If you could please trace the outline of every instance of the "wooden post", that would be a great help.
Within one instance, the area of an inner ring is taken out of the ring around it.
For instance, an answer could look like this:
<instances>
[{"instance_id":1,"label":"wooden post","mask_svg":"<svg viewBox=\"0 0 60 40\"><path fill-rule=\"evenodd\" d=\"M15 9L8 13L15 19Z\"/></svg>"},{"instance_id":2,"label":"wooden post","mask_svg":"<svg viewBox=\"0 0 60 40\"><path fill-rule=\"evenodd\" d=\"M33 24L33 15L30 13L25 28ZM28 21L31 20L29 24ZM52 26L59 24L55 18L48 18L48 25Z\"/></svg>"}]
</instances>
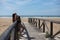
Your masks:
<instances>
[{"instance_id":1,"label":"wooden post","mask_svg":"<svg viewBox=\"0 0 60 40\"><path fill-rule=\"evenodd\" d=\"M30 22L30 17L29 19L29 24Z\"/></svg>"},{"instance_id":2,"label":"wooden post","mask_svg":"<svg viewBox=\"0 0 60 40\"><path fill-rule=\"evenodd\" d=\"M17 32L16 30L17 40L19 40L19 34L18 34L20 31L21 20L20 16L17 16L17 27L16 25L17 29L16 27Z\"/></svg>"},{"instance_id":3,"label":"wooden post","mask_svg":"<svg viewBox=\"0 0 60 40\"><path fill-rule=\"evenodd\" d=\"M34 17L33 19L33 25L34 23Z\"/></svg>"},{"instance_id":4,"label":"wooden post","mask_svg":"<svg viewBox=\"0 0 60 40\"><path fill-rule=\"evenodd\" d=\"M33 23L33 17L32 19L32 25Z\"/></svg>"},{"instance_id":5,"label":"wooden post","mask_svg":"<svg viewBox=\"0 0 60 40\"><path fill-rule=\"evenodd\" d=\"M31 22L31 18L29 18L30 23L29 21L30 24Z\"/></svg>"},{"instance_id":6,"label":"wooden post","mask_svg":"<svg viewBox=\"0 0 60 40\"><path fill-rule=\"evenodd\" d=\"M36 20L36 28L37 26L37 18Z\"/></svg>"},{"instance_id":7,"label":"wooden post","mask_svg":"<svg viewBox=\"0 0 60 40\"><path fill-rule=\"evenodd\" d=\"M53 22L50 22L50 35L52 38L53 32Z\"/></svg>"},{"instance_id":8,"label":"wooden post","mask_svg":"<svg viewBox=\"0 0 60 40\"><path fill-rule=\"evenodd\" d=\"M32 17L31 19L31 24L32 22Z\"/></svg>"},{"instance_id":9,"label":"wooden post","mask_svg":"<svg viewBox=\"0 0 60 40\"><path fill-rule=\"evenodd\" d=\"M29 17L28 19L28 24L29 22Z\"/></svg>"},{"instance_id":10,"label":"wooden post","mask_svg":"<svg viewBox=\"0 0 60 40\"><path fill-rule=\"evenodd\" d=\"M33 23L33 17L32 19L32 25Z\"/></svg>"},{"instance_id":11,"label":"wooden post","mask_svg":"<svg viewBox=\"0 0 60 40\"><path fill-rule=\"evenodd\" d=\"M35 24L35 17L34 19L34 26Z\"/></svg>"},{"instance_id":12,"label":"wooden post","mask_svg":"<svg viewBox=\"0 0 60 40\"><path fill-rule=\"evenodd\" d=\"M45 21L43 21L43 32L45 32Z\"/></svg>"},{"instance_id":13,"label":"wooden post","mask_svg":"<svg viewBox=\"0 0 60 40\"><path fill-rule=\"evenodd\" d=\"M32 17L32 25L34 23L34 19Z\"/></svg>"},{"instance_id":14,"label":"wooden post","mask_svg":"<svg viewBox=\"0 0 60 40\"><path fill-rule=\"evenodd\" d=\"M32 22L32 17L31 19L31 24Z\"/></svg>"},{"instance_id":15,"label":"wooden post","mask_svg":"<svg viewBox=\"0 0 60 40\"><path fill-rule=\"evenodd\" d=\"M28 18L28 22L30 23L30 18Z\"/></svg>"},{"instance_id":16,"label":"wooden post","mask_svg":"<svg viewBox=\"0 0 60 40\"><path fill-rule=\"evenodd\" d=\"M40 30L40 19L38 20L39 22L39 24L38 25Z\"/></svg>"},{"instance_id":17,"label":"wooden post","mask_svg":"<svg viewBox=\"0 0 60 40\"><path fill-rule=\"evenodd\" d=\"M32 17L31 19L30 17L31 21L30 23L32 23Z\"/></svg>"}]
</instances>

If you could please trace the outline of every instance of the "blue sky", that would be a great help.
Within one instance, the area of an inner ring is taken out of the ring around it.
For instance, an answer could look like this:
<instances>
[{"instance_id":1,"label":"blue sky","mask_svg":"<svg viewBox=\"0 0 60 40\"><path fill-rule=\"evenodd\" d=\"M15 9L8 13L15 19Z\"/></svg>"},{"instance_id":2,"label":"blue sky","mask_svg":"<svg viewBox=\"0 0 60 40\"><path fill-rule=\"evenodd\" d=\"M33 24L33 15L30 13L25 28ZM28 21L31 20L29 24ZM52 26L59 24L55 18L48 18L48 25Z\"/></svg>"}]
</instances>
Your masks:
<instances>
[{"instance_id":1,"label":"blue sky","mask_svg":"<svg viewBox=\"0 0 60 40\"><path fill-rule=\"evenodd\" d=\"M0 15L11 15L15 12L20 15L60 15L60 0L0 0Z\"/></svg>"}]
</instances>

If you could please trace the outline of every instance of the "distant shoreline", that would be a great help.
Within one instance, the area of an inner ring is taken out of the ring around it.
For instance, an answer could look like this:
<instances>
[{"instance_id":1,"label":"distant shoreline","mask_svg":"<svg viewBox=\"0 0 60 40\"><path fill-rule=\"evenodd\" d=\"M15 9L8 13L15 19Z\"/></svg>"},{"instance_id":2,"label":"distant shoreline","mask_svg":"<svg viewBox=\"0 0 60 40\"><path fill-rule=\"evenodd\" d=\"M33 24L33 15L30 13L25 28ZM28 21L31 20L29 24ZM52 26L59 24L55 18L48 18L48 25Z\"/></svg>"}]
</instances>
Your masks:
<instances>
[{"instance_id":1,"label":"distant shoreline","mask_svg":"<svg viewBox=\"0 0 60 40\"><path fill-rule=\"evenodd\" d=\"M60 18L60 17L20 17L23 18ZM0 17L1 18L13 18L11 17Z\"/></svg>"},{"instance_id":2,"label":"distant shoreline","mask_svg":"<svg viewBox=\"0 0 60 40\"><path fill-rule=\"evenodd\" d=\"M60 17L60 15L20 15L18 16L25 17ZM0 17L12 17L12 15L0 15Z\"/></svg>"},{"instance_id":3,"label":"distant shoreline","mask_svg":"<svg viewBox=\"0 0 60 40\"><path fill-rule=\"evenodd\" d=\"M54 15L56 16L52 15L20 15L21 18L24 18L22 17L27 18L60 18L60 16ZM12 18L12 15L0 15L0 18Z\"/></svg>"}]
</instances>

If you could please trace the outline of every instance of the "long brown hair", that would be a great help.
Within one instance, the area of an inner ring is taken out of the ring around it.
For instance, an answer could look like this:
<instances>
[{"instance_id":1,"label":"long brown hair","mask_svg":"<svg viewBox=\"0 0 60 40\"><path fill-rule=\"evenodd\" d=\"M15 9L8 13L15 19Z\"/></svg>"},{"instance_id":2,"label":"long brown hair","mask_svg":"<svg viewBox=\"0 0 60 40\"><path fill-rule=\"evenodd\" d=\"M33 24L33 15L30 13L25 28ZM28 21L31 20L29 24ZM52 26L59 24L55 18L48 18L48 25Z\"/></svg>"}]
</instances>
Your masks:
<instances>
[{"instance_id":1,"label":"long brown hair","mask_svg":"<svg viewBox=\"0 0 60 40\"><path fill-rule=\"evenodd\" d=\"M20 23L21 23L21 19L20 16L17 16L17 22Z\"/></svg>"}]
</instances>

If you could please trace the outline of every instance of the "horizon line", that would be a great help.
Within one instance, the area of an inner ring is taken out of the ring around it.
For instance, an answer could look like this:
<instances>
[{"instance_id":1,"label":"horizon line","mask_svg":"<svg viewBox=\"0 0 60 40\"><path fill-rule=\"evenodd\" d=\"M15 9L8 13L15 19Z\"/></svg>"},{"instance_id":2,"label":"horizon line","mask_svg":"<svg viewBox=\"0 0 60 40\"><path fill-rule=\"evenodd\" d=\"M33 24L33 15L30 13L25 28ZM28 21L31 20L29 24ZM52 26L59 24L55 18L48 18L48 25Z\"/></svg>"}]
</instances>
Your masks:
<instances>
[{"instance_id":1,"label":"horizon line","mask_svg":"<svg viewBox=\"0 0 60 40\"><path fill-rule=\"evenodd\" d=\"M25 17L60 17L60 15L20 15L18 16ZM0 15L0 17L12 17L12 15Z\"/></svg>"}]
</instances>

